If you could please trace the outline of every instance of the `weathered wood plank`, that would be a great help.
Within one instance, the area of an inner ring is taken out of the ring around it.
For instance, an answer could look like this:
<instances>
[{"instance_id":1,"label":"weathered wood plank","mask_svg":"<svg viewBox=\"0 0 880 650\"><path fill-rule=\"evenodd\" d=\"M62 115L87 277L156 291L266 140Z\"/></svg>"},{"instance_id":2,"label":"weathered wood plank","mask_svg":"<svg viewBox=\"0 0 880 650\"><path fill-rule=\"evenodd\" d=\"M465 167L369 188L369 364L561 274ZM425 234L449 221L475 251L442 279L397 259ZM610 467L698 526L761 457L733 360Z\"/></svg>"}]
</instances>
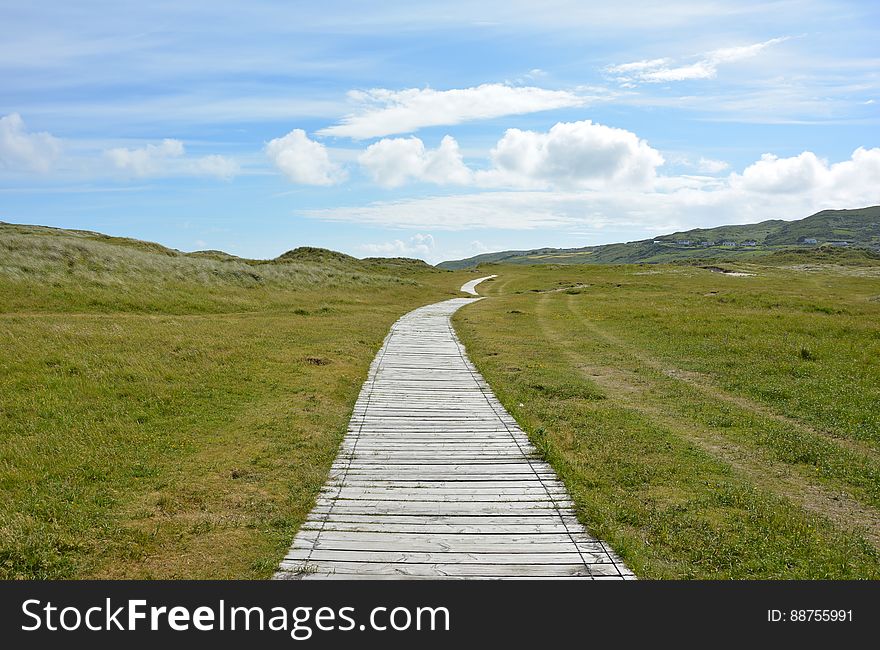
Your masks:
<instances>
[{"instance_id":1,"label":"weathered wood plank","mask_svg":"<svg viewBox=\"0 0 880 650\"><path fill-rule=\"evenodd\" d=\"M363 540L356 538L349 540L328 539L323 535L314 541L305 539L295 541L292 549L302 550L307 553L311 551L341 551L382 552L398 552L410 554L418 552L431 553L439 553L448 552L453 548L458 552L469 554L496 554L500 556L517 555L521 561L529 561L529 554L545 554L570 553L573 548L580 550L580 557L588 562L603 563L611 563L610 557L600 549L594 552L579 546L572 546L571 542L566 540L554 543L498 544L472 542L468 541L456 542L454 547L442 541L409 541L405 544L398 544L393 540L385 541Z\"/></svg>"},{"instance_id":2,"label":"weathered wood plank","mask_svg":"<svg viewBox=\"0 0 880 650\"><path fill-rule=\"evenodd\" d=\"M325 533L335 531L387 533L395 535L403 533L416 533L437 536L456 534L475 534L495 536L550 533L566 534L567 527L560 523L529 523L489 524L485 525L475 524L427 523L416 522L392 523L342 521L334 519L322 522L306 521L300 531L321 531Z\"/></svg>"},{"instance_id":3,"label":"weathered wood plank","mask_svg":"<svg viewBox=\"0 0 880 650\"><path fill-rule=\"evenodd\" d=\"M318 563L326 561L341 562L397 563L412 564L443 564L514 565L527 563L534 565L553 565L576 564L583 561L582 557L575 549L569 552L543 553L532 552L524 553L494 553L391 551L367 550L340 550L304 549L292 548L283 560L289 562L313 562Z\"/></svg>"},{"instance_id":4,"label":"weathered wood plank","mask_svg":"<svg viewBox=\"0 0 880 650\"><path fill-rule=\"evenodd\" d=\"M469 577L502 575L507 576L529 576L534 577L557 576L579 576L587 578L592 577L591 566L580 563L541 565L542 564L511 564L507 565L489 564L425 564L350 562L305 562L283 560L280 566L281 571L311 573L316 576L321 573L338 574L383 575L395 574L401 578L409 576L431 576L436 579L451 576Z\"/></svg>"}]
</instances>

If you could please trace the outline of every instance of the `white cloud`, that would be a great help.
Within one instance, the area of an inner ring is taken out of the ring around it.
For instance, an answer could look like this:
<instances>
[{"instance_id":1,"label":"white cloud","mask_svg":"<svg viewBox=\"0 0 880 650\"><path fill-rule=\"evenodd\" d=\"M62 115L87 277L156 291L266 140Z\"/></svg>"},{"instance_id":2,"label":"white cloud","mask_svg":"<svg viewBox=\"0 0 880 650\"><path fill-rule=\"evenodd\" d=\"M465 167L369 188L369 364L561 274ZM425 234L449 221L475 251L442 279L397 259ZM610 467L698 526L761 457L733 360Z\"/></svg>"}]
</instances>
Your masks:
<instances>
[{"instance_id":1,"label":"white cloud","mask_svg":"<svg viewBox=\"0 0 880 650\"><path fill-rule=\"evenodd\" d=\"M392 241L381 243L370 243L361 245L360 249L370 255L383 256L404 256L402 257L414 256L426 259L433 259L435 251L435 241L433 235L429 234L417 233L405 241L398 239Z\"/></svg>"},{"instance_id":2,"label":"white cloud","mask_svg":"<svg viewBox=\"0 0 880 650\"><path fill-rule=\"evenodd\" d=\"M700 61L692 64L670 68L662 68L655 70L646 71L638 75L642 81L655 82L680 81L698 79L707 79L714 78L717 73L717 66L707 61Z\"/></svg>"},{"instance_id":3,"label":"white cloud","mask_svg":"<svg viewBox=\"0 0 880 650\"><path fill-rule=\"evenodd\" d=\"M0 167L11 169L15 171L28 170L45 173L49 171L61 151L61 144L59 140L47 132L28 132L21 116L17 113L12 113L0 118Z\"/></svg>"},{"instance_id":4,"label":"white cloud","mask_svg":"<svg viewBox=\"0 0 880 650\"><path fill-rule=\"evenodd\" d=\"M769 47L787 41L791 37L780 37L761 42L748 45L716 49L708 53L707 58L713 64L719 64L733 62L757 56L760 52Z\"/></svg>"},{"instance_id":5,"label":"white cloud","mask_svg":"<svg viewBox=\"0 0 880 650\"><path fill-rule=\"evenodd\" d=\"M411 180L424 181L440 184L466 184L472 181L472 171L465 166L456 140L447 134L442 140L437 149L426 149L423 142L416 137L387 139L383 139L369 146L358 158L360 164L375 182L386 187L397 187Z\"/></svg>"},{"instance_id":6,"label":"white cloud","mask_svg":"<svg viewBox=\"0 0 880 650\"><path fill-rule=\"evenodd\" d=\"M770 218L796 219L825 208L851 208L880 204L880 148L869 149L859 148L854 151L850 159L831 164L808 152L792 158L763 157L740 174L734 173L724 178L689 176L658 177L653 188L610 186L597 190L559 191L488 191L372 203L365 206L304 211L303 216L322 220L360 223L388 227L458 231L491 228L510 230L552 229L585 234L595 241L613 241L632 238L642 232L645 237L691 227L754 222Z\"/></svg>"},{"instance_id":7,"label":"white cloud","mask_svg":"<svg viewBox=\"0 0 880 650\"><path fill-rule=\"evenodd\" d=\"M524 131L509 128L490 153L495 168L477 175L483 183L527 187L545 186L554 187L596 187L612 184L643 186L650 185L656 174L656 168L664 163L662 155L632 132L587 121L558 123L547 132Z\"/></svg>"},{"instance_id":8,"label":"white cloud","mask_svg":"<svg viewBox=\"0 0 880 650\"><path fill-rule=\"evenodd\" d=\"M491 151L491 168L474 172L465 165L457 141L450 136L445 136L437 149L426 149L423 142L417 137L383 139L369 146L358 158L360 165L375 182L385 187L398 187L408 182L419 181L441 184L475 185L484 187L528 189L573 188L594 188L613 185L649 186L656 175L656 168L664 163L661 154L631 132L587 121L558 123L545 133L509 128Z\"/></svg>"},{"instance_id":9,"label":"white cloud","mask_svg":"<svg viewBox=\"0 0 880 650\"><path fill-rule=\"evenodd\" d=\"M415 88L398 91L383 89L350 92L349 97L360 105L358 111L343 118L340 123L320 130L319 135L339 136L362 139L412 132L424 127L459 124L468 121L585 105L587 99L569 91L551 90L529 86L521 87L495 83L460 89L441 90Z\"/></svg>"},{"instance_id":10,"label":"white cloud","mask_svg":"<svg viewBox=\"0 0 880 650\"><path fill-rule=\"evenodd\" d=\"M772 154L763 154L760 160L745 168L742 175L733 174L731 178L733 184L749 191L774 193L797 192L806 191L814 187L823 171L827 171L827 166L812 152L806 151L795 157L779 158Z\"/></svg>"},{"instance_id":11,"label":"white cloud","mask_svg":"<svg viewBox=\"0 0 880 650\"><path fill-rule=\"evenodd\" d=\"M200 175L214 176L228 181L237 174L239 169L237 163L232 159L218 155L211 155L199 158L191 159L185 157L185 147L181 141L174 139L165 139L159 144L149 144L140 148L115 148L106 150L105 154L116 168L140 177L155 176Z\"/></svg>"},{"instance_id":12,"label":"white cloud","mask_svg":"<svg viewBox=\"0 0 880 650\"><path fill-rule=\"evenodd\" d=\"M700 157L696 165L697 169L702 172L712 174L717 174L727 169L729 165L726 161L711 159L703 157Z\"/></svg>"},{"instance_id":13,"label":"white cloud","mask_svg":"<svg viewBox=\"0 0 880 650\"><path fill-rule=\"evenodd\" d=\"M659 58L609 66L605 69L608 74L617 75L616 80L626 87L633 87L635 82L658 83L665 82L716 78L719 65L730 63L754 57L769 47L786 41L790 37L780 37L753 44L718 49L705 53L695 62L675 66L670 58Z\"/></svg>"},{"instance_id":14,"label":"white cloud","mask_svg":"<svg viewBox=\"0 0 880 650\"><path fill-rule=\"evenodd\" d=\"M646 70L650 70L665 66L671 61L667 58L656 58L658 59L644 60L610 66L606 68L607 72L619 74L639 73Z\"/></svg>"},{"instance_id":15,"label":"white cloud","mask_svg":"<svg viewBox=\"0 0 880 650\"><path fill-rule=\"evenodd\" d=\"M808 150L794 157L780 158L771 154L764 154L760 160L745 168L742 174L731 174L730 181L732 187L749 192L764 194L806 194L826 200L836 200L849 205L876 203L880 200L880 148L866 149L859 146L848 160L830 164Z\"/></svg>"},{"instance_id":16,"label":"white cloud","mask_svg":"<svg viewBox=\"0 0 880 650\"><path fill-rule=\"evenodd\" d=\"M274 164L293 182L297 184L327 186L341 182L346 176L344 170L330 159L327 148L321 143L311 140L302 129L294 129L285 136L271 140L266 146L265 151Z\"/></svg>"},{"instance_id":17,"label":"white cloud","mask_svg":"<svg viewBox=\"0 0 880 650\"><path fill-rule=\"evenodd\" d=\"M164 139L160 145L149 144L142 148L135 149L119 148L108 149L105 153L117 168L130 172L137 176L147 176L156 174L163 171L163 164L169 159L182 157L185 152L183 143L178 140L170 139Z\"/></svg>"},{"instance_id":18,"label":"white cloud","mask_svg":"<svg viewBox=\"0 0 880 650\"><path fill-rule=\"evenodd\" d=\"M227 157L219 155L209 155L192 161L192 168L196 173L213 176L226 180L232 179L239 171L239 165L233 160Z\"/></svg>"}]
</instances>

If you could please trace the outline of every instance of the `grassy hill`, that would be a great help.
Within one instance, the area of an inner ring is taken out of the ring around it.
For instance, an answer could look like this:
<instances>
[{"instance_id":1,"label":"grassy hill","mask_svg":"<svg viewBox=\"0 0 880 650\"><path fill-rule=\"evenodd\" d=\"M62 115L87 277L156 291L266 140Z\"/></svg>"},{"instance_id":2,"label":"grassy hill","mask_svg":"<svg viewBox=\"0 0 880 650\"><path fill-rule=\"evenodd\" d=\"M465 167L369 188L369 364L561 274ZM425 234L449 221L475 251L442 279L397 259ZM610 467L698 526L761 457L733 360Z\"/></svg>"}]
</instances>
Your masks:
<instances>
[{"instance_id":1,"label":"grassy hill","mask_svg":"<svg viewBox=\"0 0 880 650\"><path fill-rule=\"evenodd\" d=\"M261 578L270 576L317 495L337 450L368 367L393 321L419 305L456 296L468 273L442 271L415 260L359 260L323 249L297 249L274 260L244 260L215 250L186 254L157 244L75 230L0 224L0 509L0 578Z\"/></svg>"},{"instance_id":2,"label":"grassy hill","mask_svg":"<svg viewBox=\"0 0 880 650\"><path fill-rule=\"evenodd\" d=\"M660 263L692 259L747 260L784 250L814 250L834 242L847 242L848 247L880 251L880 205L853 210L825 210L797 221L769 220L755 224L733 225L677 232L646 240L589 247L566 249L543 248L524 251L507 251L483 254L466 259L442 262L437 267L449 269L468 268L487 263L524 264L601 264ZM805 242L815 238L816 244ZM732 241L736 245L725 245Z\"/></svg>"}]
</instances>

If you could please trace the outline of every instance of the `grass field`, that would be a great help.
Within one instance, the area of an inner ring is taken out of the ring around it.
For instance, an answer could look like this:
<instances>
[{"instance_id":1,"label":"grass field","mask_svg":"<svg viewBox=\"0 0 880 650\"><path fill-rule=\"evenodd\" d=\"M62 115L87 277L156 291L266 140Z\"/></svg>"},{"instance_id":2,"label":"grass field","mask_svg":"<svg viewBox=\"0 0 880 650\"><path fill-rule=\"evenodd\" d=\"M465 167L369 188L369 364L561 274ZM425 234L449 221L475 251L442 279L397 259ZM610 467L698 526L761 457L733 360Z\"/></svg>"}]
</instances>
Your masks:
<instances>
[{"instance_id":1,"label":"grass field","mask_svg":"<svg viewBox=\"0 0 880 650\"><path fill-rule=\"evenodd\" d=\"M325 479L370 362L394 319L414 307L460 294L456 290L472 274L437 271L423 264L398 260L360 261L318 250L303 250L275 262L249 262L216 254L186 255L134 240L113 240L92 234L0 225L0 526L0 578L264 578L271 575Z\"/></svg>"},{"instance_id":2,"label":"grass field","mask_svg":"<svg viewBox=\"0 0 880 650\"><path fill-rule=\"evenodd\" d=\"M500 275L480 288L491 297L457 313L455 326L479 370L569 486L580 516L592 532L608 540L639 576L650 578L880 578L880 266L782 264L771 266L740 264L739 269L755 275L733 276L693 266L483 266L481 271Z\"/></svg>"},{"instance_id":3,"label":"grass field","mask_svg":"<svg viewBox=\"0 0 880 650\"><path fill-rule=\"evenodd\" d=\"M413 307L451 297L474 272L445 272L408 260L360 260L318 249L299 249L272 261L246 261L217 252L183 254L154 244L87 233L0 225L0 578L261 578L270 576L326 478L369 364L393 320ZM880 265L870 259L785 253L758 265L740 262L736 268L752 275L733 276L693 265L599 266L488 266L475 274L500 274L479 289L491 297L458 312L455 325L477 366L564 480L590 532L607 539L641 578L880 578Z\"/></svg>"}]
</instances>

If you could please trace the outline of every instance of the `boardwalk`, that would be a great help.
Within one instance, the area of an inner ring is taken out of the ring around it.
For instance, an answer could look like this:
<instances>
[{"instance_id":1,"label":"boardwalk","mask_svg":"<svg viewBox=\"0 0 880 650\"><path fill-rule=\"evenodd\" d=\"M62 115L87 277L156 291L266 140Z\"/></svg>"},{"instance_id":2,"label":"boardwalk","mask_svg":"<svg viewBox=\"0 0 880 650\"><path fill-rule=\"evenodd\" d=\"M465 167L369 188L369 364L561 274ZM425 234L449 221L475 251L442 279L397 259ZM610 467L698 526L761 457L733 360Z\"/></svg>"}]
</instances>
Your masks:
<instances>
[{"instance_id":1,"label":"boardwalk","mask_svg":"<svg viewBox=\"0 0 880 650\"><path fill-rule=\"evenodd\" d=\"M347 434L324 489L275 576L280 579L539 578L625 579L633 575L605 544L588 535L575 518L567 492L549 465L540 460L526 437L467 358L451 326L450 317L457 309L481 298L458 298L420 308L402 317L392 328L373 364L357 401ZM484 278L467 283L461 291L475 295L474 286Z\"/></svg>"}]
</instances>

